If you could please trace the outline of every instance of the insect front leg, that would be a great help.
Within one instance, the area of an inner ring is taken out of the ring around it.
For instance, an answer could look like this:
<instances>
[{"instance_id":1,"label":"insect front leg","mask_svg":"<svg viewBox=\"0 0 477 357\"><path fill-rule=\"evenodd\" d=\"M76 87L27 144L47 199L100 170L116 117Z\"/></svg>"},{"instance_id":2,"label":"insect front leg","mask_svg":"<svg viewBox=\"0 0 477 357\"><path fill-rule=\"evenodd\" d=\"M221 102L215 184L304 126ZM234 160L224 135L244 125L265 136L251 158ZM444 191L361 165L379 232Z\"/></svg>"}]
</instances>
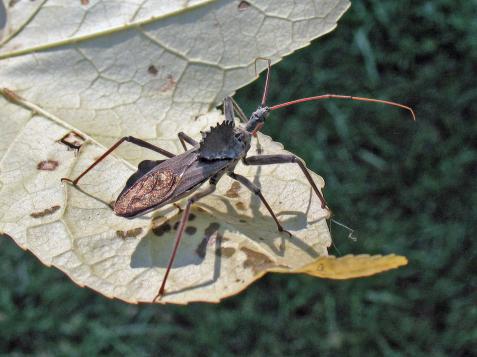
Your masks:
<instances>
[{"instance_id":1,"label":"insect front leg","mask_svg":"<svg viewBox=\"0 0 477 357\"><path fill-rule=\"evenodd\" d=\"M187 143L193 146L197 145L198 143L198 142L183 132L179 132L177 135L184 149L184 151L187 151L187 147L186 147L185 143Z\"/></svg>"},{"instance_id":2,"label":"insect front leg","mask_svg":"<svg viewBox=\"0 0 477 357\"><path fill-rule=\"evenodd\" d=\"M240 182L241 183L256 195L258 196L269 212L274 220L277 226L278 231L281 232L285 232L289 234L291 237L291 233L284 229L278 220L271 207L266 200L262 194L260 188L258 187L245 177L241 175L232 172L228 174L228 175L232 178Z\"/></svg>"},{"instance_id":3,"label":"insect front leg","mask_svg":"<svg viewBox=\"0 0 477 357\"><path fill-rule=\"evenodd\" d=\"M299 158L294 155L286 154L280 154L276 155L267 155L255 156L247 157L242 160L245 165L265 165L276 164L293 163L297 163L303 172L308 181L321 202L321 208L330 210L329 209L325 199L314 182L306 166Z\"/></svg>"},{"instance_id":4,"label":"insect front leg","mask_svg":"<svg viewBox=\"0 0 477 357\"><path fill-rule=\"evenodd\" d=\"M216 188L216 181L213 177L210 181L210 185L205 189L192 195L188 200L185 208L184 208L179 226L177 230L174 246L169 260L163 280L160 288L157 294L153 300L154 303L157 299L165 294L165 287L168 276L172 266L185 229L189 219L190 213L190 209L192 204L202 198L214 192Z\"/></svg>"},{"instance_id":5,"label":"insect front leg","mask_svg":"<svg viewBox=\"0 0 477 357\"><path fill-rule=\"evenodd\" d=\"M266 77L263 94L262 96L261 107L265 107L269 91L270 83L271 61L271 59L263 57L257 57L255 60L255 75L257 75L257 69L256 65L258 60L263 60L267 62L267 70ZM255 131L254 136L257 140L257 152L259 155L263 153L263 148L259 141L258 137L256 132Z\"/></svg>"},{"instance_id":6,"label":"insect front leg","mask_svg":"<svg viewBox=\"0 0 477 357\"><path fill-rule=\"evenodd\" d=\"M266 78L263 95L262 98L261 105L263 108L266 104L266 101L268 96L270 81L271 61L271 59L263 57L257 57L254 64L255 66L255 74L257 77L257 69L256 65L258 60L263 60L267 62L267 71Z\"/></svg>"},{"instance_id":7,"label":"insect front leg","mask_svg":"<svg viewBox=\"0 0 477 357\"><path fill-rule=\"evenodd\" d=\"M230 125L234 126L234 107L232 98L229 96L228 96L224 98L224 110L225 122L229 124Z\"/></svg>"},{"instance_id":8,"label":"insect front leg","mask_svg":"<svg viewBox=\"0 0 477 357\"><path fill-rule=\"evenodd\" d=\"M140 139L131 136L127 136L122 138L118 141L112 146L86 169L77 177L73 180L66 178L61 179L62 182L69 182L73 184L73 185L77 185L78 181L87 173L93 168L100 162L110 154L121 144L126 141L141 147L146 148L159 153L169 158L175 157L175 155L166 150Z\"/></svg>"},{"instance_id":9,"label":"insect front leg","mask_svg":"<svg viewBox=\"0 0 477 357\"><path fill-rule=\"evenodd\" d=\"M242 123L247 123L248 119L247 117L237 102L231 97L230 97L232 101L234 112L238 117Z\"/></svg>"}]
</instances>

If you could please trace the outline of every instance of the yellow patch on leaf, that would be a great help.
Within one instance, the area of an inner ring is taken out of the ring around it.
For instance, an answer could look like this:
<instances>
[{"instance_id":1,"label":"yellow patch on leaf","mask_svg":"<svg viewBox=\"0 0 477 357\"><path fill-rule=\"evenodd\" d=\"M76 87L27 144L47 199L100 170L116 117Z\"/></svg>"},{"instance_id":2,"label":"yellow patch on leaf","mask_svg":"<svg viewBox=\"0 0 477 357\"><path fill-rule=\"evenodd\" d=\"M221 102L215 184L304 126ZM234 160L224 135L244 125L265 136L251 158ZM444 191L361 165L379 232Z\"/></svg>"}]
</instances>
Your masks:
<instances>
[{"instance_id":1,"label":"yellow patch on leaf","mask_svg":"<svg viewBox=\"0 0 477 357\"><path fill-rule=\"evenodd\" d=\"M292 272L297 273L302 273L322 278L335 279L341 280L371 276L388 270L395 269L401 266L407 265L408 259L405 257L392 254L384 256L378 255L364 255L347 255L343 257L327 256L320 257L315 261L302 267Z\"/></svg>"}]
</instances>

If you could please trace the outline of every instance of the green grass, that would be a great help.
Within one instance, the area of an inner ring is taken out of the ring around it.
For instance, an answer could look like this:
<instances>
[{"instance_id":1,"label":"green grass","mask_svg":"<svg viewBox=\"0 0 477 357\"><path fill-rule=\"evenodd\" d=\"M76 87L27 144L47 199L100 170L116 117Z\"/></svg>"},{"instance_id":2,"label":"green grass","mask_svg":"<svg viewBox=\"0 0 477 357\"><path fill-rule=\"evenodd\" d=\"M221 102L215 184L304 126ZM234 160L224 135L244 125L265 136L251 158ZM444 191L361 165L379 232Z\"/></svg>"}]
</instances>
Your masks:
<instances>
[{"instance_id":1,"label":"green grass","mask_svg":"<svg viewBox=\"0 0 477 357\"><path fill-rule=\"evenodd\" d=\"M415 124L406 111L380 105L336 100L306 104L274 112L263 131L306 160L309 166L326 179L325 195L338 220L357 229L358 242L349 241L346 232L334 225L335 256L350 253L395 253L409 256L409 266L372 278L344 282L320 280L307 277L267 276L243 293L218 305L195 304L187 307L165 306L133 306L106 299L87 289L79 289L59 271L45 268L31 254L23 252L8 240L0 239L0 354L69 355L134 355L163 354L221 356L226 354L259 355L398 355L469 356L477 351L477 246L473 235L477 220L477 69L477 22L475 2L446 0L408 1L356 1L333 32L273 67L270 104L325 93L351 94L398 101L413 106L419 119ZM237 98L248 113L259 103L263 83L259 82L239 91Z\"/></svg>"}]
</instances>

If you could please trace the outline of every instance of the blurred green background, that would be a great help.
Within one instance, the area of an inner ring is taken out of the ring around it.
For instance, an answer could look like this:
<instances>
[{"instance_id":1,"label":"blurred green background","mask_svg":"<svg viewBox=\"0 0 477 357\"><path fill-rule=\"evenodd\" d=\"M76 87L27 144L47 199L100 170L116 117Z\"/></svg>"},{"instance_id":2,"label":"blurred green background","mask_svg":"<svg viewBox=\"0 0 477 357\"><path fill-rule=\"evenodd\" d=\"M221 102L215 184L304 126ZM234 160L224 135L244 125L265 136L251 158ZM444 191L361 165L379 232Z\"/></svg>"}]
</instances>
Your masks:
<instances>
[{"instance_id":1,"label":"blurred green background","mask_svg":"<svg viewBox=\"0 0 477 357\"><path fill-rule=\"evenodd\" d=\"M351 241L343 229L333 225L334 255L366 253L381 254L394 252L409 257L408 267L370 278L348 281L330 281L304 277L269 275L246 291L217 305L195 304L188 306L133 306L117 301L111 301L87 289L79 289L58 270L45 268L30 254L24 252L9 240L0 239L0 354L69 355L126 355L171 354L191 356L239 355L395 355L472 356L477 352L477 247L473 232L477 218L477 5L476 1L356 1L334 31L273 67L269 104L325 93L349 94L392 100L411 105L419 119L415 124L406 111L377 104L332 100L302 105L274 112L263 131L306 160L310 167L326 179L325 195L338 220L356 229L357 242ZM260 101L263 80L239 91L236 97L249 114Z\"/></svg>"}]
</instances>

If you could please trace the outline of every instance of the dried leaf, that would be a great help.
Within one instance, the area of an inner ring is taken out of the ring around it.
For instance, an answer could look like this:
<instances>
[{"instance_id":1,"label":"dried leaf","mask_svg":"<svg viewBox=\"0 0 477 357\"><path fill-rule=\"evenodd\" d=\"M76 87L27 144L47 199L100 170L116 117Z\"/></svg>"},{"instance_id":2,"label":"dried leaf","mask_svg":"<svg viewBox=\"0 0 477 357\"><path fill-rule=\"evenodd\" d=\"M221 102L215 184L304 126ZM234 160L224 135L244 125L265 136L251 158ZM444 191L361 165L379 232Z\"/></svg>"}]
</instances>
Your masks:
<instances>
[{"instance_id":1,"label":"dried leaf","mask_svg":"<svg viewBox=\"0 0 477 357\"><path fill-rule=\"evenodd\" d=\"M310 40L333 29L337 20L350 4L345 0L301 2L248 1L246 7L240 1L181 1L129 3L91 0L56 4L52 1L17 2L7 8L7 22L0 45L0 124L0 231L12 237L18 245L33 252L44 264L58 267L80 285L92 288L107 296L130 302L150 302L158 290L172 246L179 210L172 205L133 220L114 216L110 206L139 162L145 159L161 159L157 154L125 144L81 180L80 189L61 184L60 177L75 177L121 136L134 135L178 154L182 149L174 134L183 131L200 141L200 132L223 120L221 113L211 109L225 96L254 79L254 59L267 56L275 62L285 55L308 44ZM228 178L222 178L215 194L202 200L196 206L167 285L168 294L160 301L183 304L193 301L215 302L240 291L268 271L283 269L293 271L327 254L330 239L325 220L329 213L321 208L300 170L294 165L246 167L240 165L236 170L256 182L292 237L278 233L272 219L257 198ZM260 136L265 153L284 153L282 145ZM323 180L314 174L318 186L323 186Z\"/></svg>"},{"instance_id":2,"label":"dried leaf","mask_svg":"<svg viewBox=\"0 0 477 357\"><path fill-rule=\"evenodd\" d=\"M368 255L349 255L337 258L332 256L321 257L315 261L294 271L296 273L303 273L317 277L332 279L349 279L369 276L377 274L388 270L395 269L401 266L407 265L407 258L391 254L386 256L376 255L372 256Z\"/></svg>"}]
</instances>

